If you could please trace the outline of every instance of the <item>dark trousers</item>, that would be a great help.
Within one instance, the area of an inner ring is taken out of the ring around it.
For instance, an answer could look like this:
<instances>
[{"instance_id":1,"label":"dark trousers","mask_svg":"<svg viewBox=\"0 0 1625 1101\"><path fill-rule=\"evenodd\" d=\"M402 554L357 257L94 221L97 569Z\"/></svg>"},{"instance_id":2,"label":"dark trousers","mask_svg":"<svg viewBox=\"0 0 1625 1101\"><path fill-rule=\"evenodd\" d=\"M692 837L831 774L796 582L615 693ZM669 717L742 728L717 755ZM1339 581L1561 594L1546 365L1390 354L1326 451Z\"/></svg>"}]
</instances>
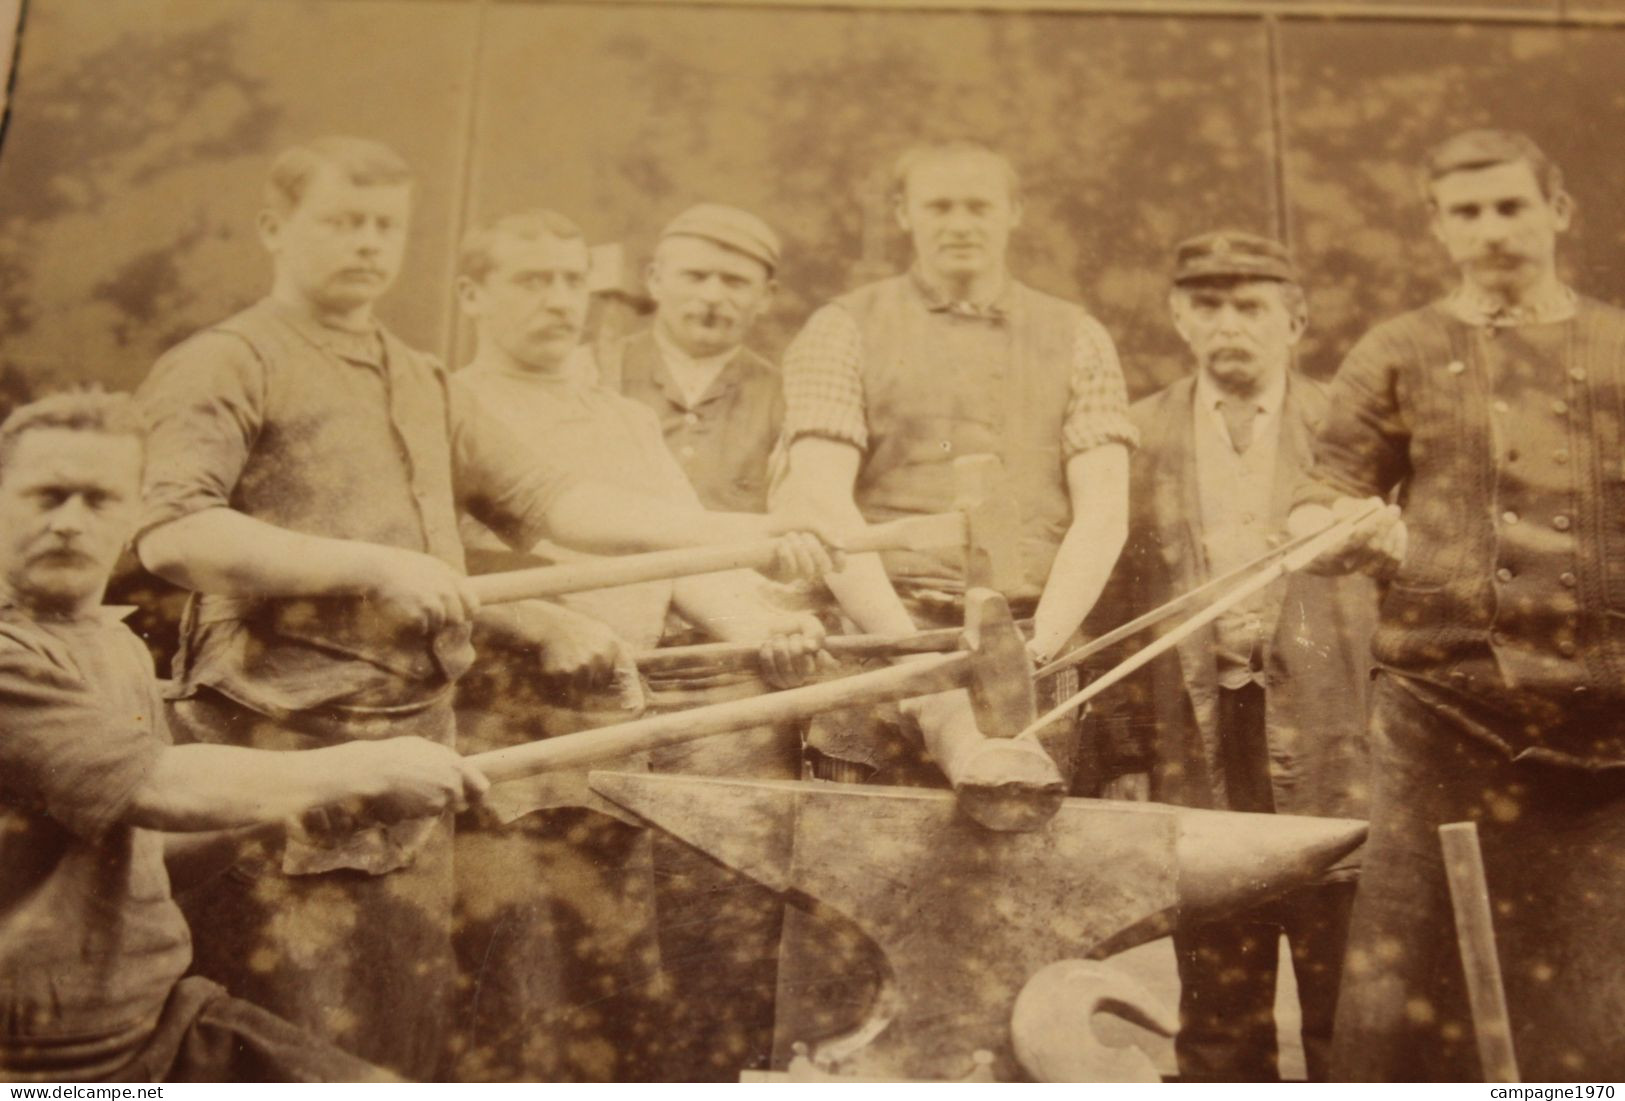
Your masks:
<instances>
[{"instance_id":1,"label":"dark trousers","mask_svg":"<svg viewBox=\"0 0 1625 1101\"><path fill-rule=\"evenodd\" d=\"M1279 937L1286 934L1298 988L1308 1079L1326 1080L1333 1017L1354 889L1352 882L1337 882L1300 890L1281 900L1223 920L1177 930L1173 936L1181 985L1180 1028L1175 1045L1180 1077L1191 1081L1266 1081L1279 1079L1275 1008ZM1269 780L1264 690L1255 684L1236 690L1221 690L1219 702L1220 765L1231 810L1271 814L1275 808Z\"/></svg>"},{"instance_id":2,"label":"dark trousers","mask_svg":"<svg viewBox=\"0 0 1625 1101\"><path fill-rule=\"evenodd\" d=\"M406 866L380 875L349 869L306 875L284 874L279 852L254 852L225 873L177 897L192 929L195 971L224 985L229 990L359 1057L413 1081L433 1077L442 1055L453 976L450 936L453 886L450 814L443 816ZM202 692L173 713L178 729L195 740L225 741L267 748L307 748L308 735L251 712L216 694ZM449 706L426 711L391 725L395 734L418 734L449 743L452 723Z\"/></svg>"},{"instance_id":3,"label":"dark trousers","mask_svg":"<svg viewBox=\"0 0 1625 1101\"><path fill-rule=\"evenodd\" d=\"M1504 750L1470 736L1385 674L1377 683L1372 723L1373 806L1359 895L1354 906L1346 971L1337 1012L1331 1075L1336 1081L1476 1080L1482 1078L1437 830L1442 823L1478 822L1514 1044L1523 1081L1615 1081L1625 1078L1625 777L1619 770L1598 773L1509 759Z\"/></svg>"}]
</instances>

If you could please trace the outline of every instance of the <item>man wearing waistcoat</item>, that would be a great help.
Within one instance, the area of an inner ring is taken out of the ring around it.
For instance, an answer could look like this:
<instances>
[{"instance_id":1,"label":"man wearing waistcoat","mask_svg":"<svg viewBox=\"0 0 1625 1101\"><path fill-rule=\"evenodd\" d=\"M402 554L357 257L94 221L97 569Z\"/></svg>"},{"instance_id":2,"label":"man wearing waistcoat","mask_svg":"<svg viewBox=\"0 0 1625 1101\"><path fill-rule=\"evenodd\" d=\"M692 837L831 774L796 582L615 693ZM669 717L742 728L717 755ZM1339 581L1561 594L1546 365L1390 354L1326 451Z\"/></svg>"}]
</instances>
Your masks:
<instances>
[{"instance_id":1,"label":"man wearing waistcoat","mask_svg":"<svg viewBox=\"0 0 1625 1101\"><path fill-rule=\"evenodd\" d=\"M744 344L753 326L774 299L781 247L777 234L759 217L738 207L704 202L685 210L664 227L646 273L646 286L657 307L651 327L609 346L597 364L600 381L655 411L669 447L707 508L747 511L766 511L768 461L781 427L783 410L779 372L771 362Z\"/></svg>"},{"instance_id":2,"label":"man wearing waistcoat","mask_svg":"<svg viewBox=\"0 0 1625 1101\"><path fill-rule=\"evenodd\" d=\"M1032 653L1040 660L1061 650L1095 601L1126 534L1128 450L1135 443L1122 375L1110 336L1082 308L1027 287L1007 270L1007 245L1023 214L1019 180L1006 158L978 144L953 142L910 149L895 166L894 197L897 222L913 239L915 262L907 273L858 288L814 313L785 355L786 417L775 506L792 503L850 523L945 511L953 507L953 460L962 454L995 453L1003 459L1005 490L1016 504L1023 577L1010 598L1017 615L1034 615ZM855 556L840 575L827 578L844 611L865 631L895 634L962 622L963 564L958 551ZM819 773L833 778L893 780L912 767L864 716L814 722L809 741ZM929 742L933 729L969 720L963 693L928 697L909 706Z\"/></svg>"},{"instance_id":3,"label":"man wearing waistcoat","mask_svg":"<svg viewBox=\"0 0 1625 1101\"><path fill-rule=\"evenodd\" d=\"M372 310L400 269L412 201L410 173L397 154L373 141L328 137L284 152L272 166L258 229L273 266L272 292L260 302L183 342L160 359L141 390L149 443L137 550L149 569L192 590L174 673L174 719L190 739L288 750L413 733L444 745L455 741L451 688L472 662L471 625L479 601L466 576L455 513L464 508L518 549L544 538L605 553L763 536L773 529L758 516L715 513L632 495L536 462L447 378L444 368L379 325ZM335 834L326 845L293 841L247 858L191 904L199 970L356 1053L412 1078L426 1077L438 1063L451 982L449 821L444 815ZM543 648L554 625L545 617L513 616L500 608L481 611L481 619ZM786 561L807 572L824 552L798 535L779 541Z\"/></svg>"},{"instance_id":4,"label":"man wearing waistcoat","mask_svg":"<svg viewBox=\"0 0 1625 1101\"><path fill-rule=\"evenodd\" d=\"M1291 370L1292 353L1307 323L1306 303L1294 265L1283 245L1265 237L1220 230L1178 245L1170 302L1175 327L1191 350L1197 372L1136 403L1130 411L1141 438L1130 465L1131 522L1128 544L1092 619L1102 633L1265 554L1282 539L1293 491L1310 464L1314 429L1326 412L1324 387ZM1364 817L1366 690L1377 594L1369 579L1301 576L1275 583L1151 664L1099 701L1086 723L1109 746L1120 730L1142 752L1152 799L1165 803L1248 812ZM1181 1025L1175 1046L1181 1080L1257 1081L1278 1079L1275 1007L1279 939L1287 934L1302 1013L1302 1035L1309 1080L1324 1081L1353 883L1346 873L1336 882L1308 887L1262 908L1173 933L1181 986ZM1102 655L1103 670L1128 655Z\"/></svg>"},{"instance_id":5,"label":"man wearing waistcoat","mask_svg":"<svg viewBox=\"0 0 1625 1101\"><path fill-rule=\"evenodd\" d=\"M1480 834L1514 1048L1523 1080L1616 1080L1625 1075L1619 1020L1625 1001L1625 861L1625 402L1625 314L1567 288L1555 267L1556 246L1574 211L1559 171L1526 135L1482 129L1458 134L1429 153L1421 179L1434 233L1459 271L1460 284L1441 300L1377 326L1350 351L1333 383L1329 414L1317 438L1315 478L1300 491L1292 527L1305 531L1367 499L1397 493L1397 503L1320 561L1323 570L1365 567L1390 577L1372 647L1378 665L1371 733L1373 781L1371 825L1338 1010L1331 1072L1333 1079L1478 1079L1482 1076L1436 829L1440 824L1473 820Z\"/></svg>"}]
</instances>

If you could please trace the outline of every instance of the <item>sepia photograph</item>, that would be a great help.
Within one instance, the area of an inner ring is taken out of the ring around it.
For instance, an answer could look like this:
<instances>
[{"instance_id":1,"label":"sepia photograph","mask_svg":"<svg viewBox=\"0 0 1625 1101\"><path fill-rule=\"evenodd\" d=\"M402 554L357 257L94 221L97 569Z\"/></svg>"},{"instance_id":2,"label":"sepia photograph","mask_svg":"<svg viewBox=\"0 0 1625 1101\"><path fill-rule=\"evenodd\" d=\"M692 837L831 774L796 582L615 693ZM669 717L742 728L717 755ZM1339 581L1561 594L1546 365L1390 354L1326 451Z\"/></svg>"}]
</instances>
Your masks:
<instances>
[{"instance_id":1,"label":"sepia photograph","mask_svg":"<svg viewBox=\"0 0 1625 1101\"><path fill-rule=\"evenodd\" d=\"M1587 1083L1625 1082L1625 179L1625 0L0 0L0 765L0 1081L18 1083Z\"/></svg>"}]
</instances>

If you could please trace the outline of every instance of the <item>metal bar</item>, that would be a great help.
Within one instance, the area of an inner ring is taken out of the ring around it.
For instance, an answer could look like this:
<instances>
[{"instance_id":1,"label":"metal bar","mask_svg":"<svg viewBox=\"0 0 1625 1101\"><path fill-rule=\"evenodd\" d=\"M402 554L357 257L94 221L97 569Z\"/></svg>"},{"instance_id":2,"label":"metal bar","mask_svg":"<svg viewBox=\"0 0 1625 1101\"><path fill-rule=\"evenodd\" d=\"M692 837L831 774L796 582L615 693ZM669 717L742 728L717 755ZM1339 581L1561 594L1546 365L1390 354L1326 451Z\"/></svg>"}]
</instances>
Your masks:
<instances>
[{"instance_id":1,"label":"metal bar","mask_svg":"<svg viewBox=\"0 0 1625 1101\"><path fill-rule=\"evenodd\" d=\"M1171 617L1221 591L1255 571L1273 564L1318 537L1319 533L1311 532L1265 552L1252 560L1230 571L1178 596L1095 639L1049 662L1035 672L1035 678L1041 678L1078 665L1114 645Z\"/></svg>"},{"instance_id":2,"label":"metal bar","mask_svg":"<svg viewBox=\"0 0 1625 1101\"><path fill-rule=\"evenodd\" d=\"M1486 1082L1514 1083L1520 1081L1494 935L1492 910L1475 822L1461 822L1441 825L1438 829L1469 998L1476 1040Z\"/></svg>"},{"instance_id":3,"label":"metal bar","mask_svg":"<svg viewBox=\"0 0 1625 1101\"><path fill-rule=\"evenodd\" d=\"M1040 716L1016 737L1032 738L1050 723L1070 713L1160 655L1172 649L1193 633L1254 593L1308 564L1321 554L1333 548L1360 524L1385 507L1381 501L1372 501L1368 506L1326 525L1311 538L1282 555L1280 560L1240 584L1104 674L1089 685Z\"/></svg>"}]
</instances>

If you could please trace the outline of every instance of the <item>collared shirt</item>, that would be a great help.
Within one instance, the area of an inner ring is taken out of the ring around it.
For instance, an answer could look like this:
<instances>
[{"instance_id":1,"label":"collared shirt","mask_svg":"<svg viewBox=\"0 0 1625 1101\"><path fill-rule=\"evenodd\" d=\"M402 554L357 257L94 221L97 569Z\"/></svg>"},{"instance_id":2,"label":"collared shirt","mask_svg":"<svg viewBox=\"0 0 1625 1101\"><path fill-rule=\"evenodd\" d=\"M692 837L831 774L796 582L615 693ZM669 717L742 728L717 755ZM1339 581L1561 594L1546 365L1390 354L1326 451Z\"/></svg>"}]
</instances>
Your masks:
<instances>
[{"instance_id":1,"label":"collared shirt","mask_svg":"<svg viewBox=\"0 0 1625 1101\"><path fill-rule=\"evenodd\" d=\"M631 335L603 350L598 372L600 382L654 411L667 445L704 505L714 510L760 512L767 510L767 466L782 423L783 409L779 371L768 361L745 346L735 350L696 401L675 378L667 356L653 329Z\"/></svg>"},{"instance_id":2,"label":"collared shirt","mask_svg":"<svg viewBox=\"0 0 1625 1101\"><path fill-rule=\"evenodd\" d=\"M190 962L189 928L170 895L161 834L124 825L121 820L170 739L149 653L112 608L72 623L37 621L12 606L0 606L0 1079L95 1080L118 1069L151 1034L166 1000Z\"/></svg>"},{"instance_id":3,"label":"collared shirt","mask_svg":"<svg viewBox=\"0 0 1625 1101\"><path fill-rule=\"evenodd\" d=\"M858 325L846 310L825 307L814 314L786 352L784 364L786 415L783 438L789 443L802 436L816 436L844 442L867 451L870 437L863 384L863 341ZM1137 436L1129 418L1125 386L1115 347L1105 329L1094 319L1081 314L1072 347L1072 392L1064 427L1065 459L1109 442L1133 445ZM946 320L980 322L983 333L995 336L1007 327L1014 280L1008 280L993 301L979 305L945 299L914 271L910 281L927 311Z\"/></svg>"},{"instance_id":4,"label":"collared shirt","mask_svg":"<svg viewBox=\"0 0 1625 1101\"><path fill-rule=\"evenodd\" d=\"M333 330L268 298L176 347L160 359L139 393L148 424L143 530L210 508L224 507L293 531L416 550L463 568L455 511L464 507L519 547L532 545L546 534L546 510L574 479L562 471L530 462L505 429L454 387L434 358L409 348L384 329L362 334ZM276 716L326 706L371 710L419 707L442 696L473 658L466 629L433 635L383 619L360 597L248 599L208 596L189 604L175 674L179 695L205 684L265 715Z\"/></svg>"},{"instance_id":5,"label":"collared shirt","mask_svg":"<svg viewBox=\"0 0 1625 1101\"><path fill-rule=\"evenodd\" d=\"M569 375L558 376L473 365L454 373L453 386L465 388L492 418L503 423L536 463L656 498L700 505L694 491L667 449L654 414L644 406L604 388L586 384ZM674 585L668 579L562 596L559 602L608 625L639 650L656 646L662 635ZM472 518L464 518L464 534L470 545L491 546L495 538ZM549 546L549 556L563 560L589 557Z\"/></svg>"},{"instance_id":6,"label":"collared shirt","mask_svg":"<svg viewBox=\"0 0 1625 1101\"><path fill-rule=\"evenodd\" d=\"M1284 372L1251 398L1256 410L1251 443L1243 453L1234 449L1220 404L1235 398L1219 389L1203 370L1198 372L1194 393L1193 410L1197 489L1201 512L1202 540L1210 576L1219 576L1241 566L1268 550L1275 532L1271 520L1276 465L1286 385ZM1220 686L1236 690L1251 681L1263 685L1262 650L1265 643L1261 613L1266 603L1262 592L1225 613L1215 623Z\"/></svg>"}]
</instances>

